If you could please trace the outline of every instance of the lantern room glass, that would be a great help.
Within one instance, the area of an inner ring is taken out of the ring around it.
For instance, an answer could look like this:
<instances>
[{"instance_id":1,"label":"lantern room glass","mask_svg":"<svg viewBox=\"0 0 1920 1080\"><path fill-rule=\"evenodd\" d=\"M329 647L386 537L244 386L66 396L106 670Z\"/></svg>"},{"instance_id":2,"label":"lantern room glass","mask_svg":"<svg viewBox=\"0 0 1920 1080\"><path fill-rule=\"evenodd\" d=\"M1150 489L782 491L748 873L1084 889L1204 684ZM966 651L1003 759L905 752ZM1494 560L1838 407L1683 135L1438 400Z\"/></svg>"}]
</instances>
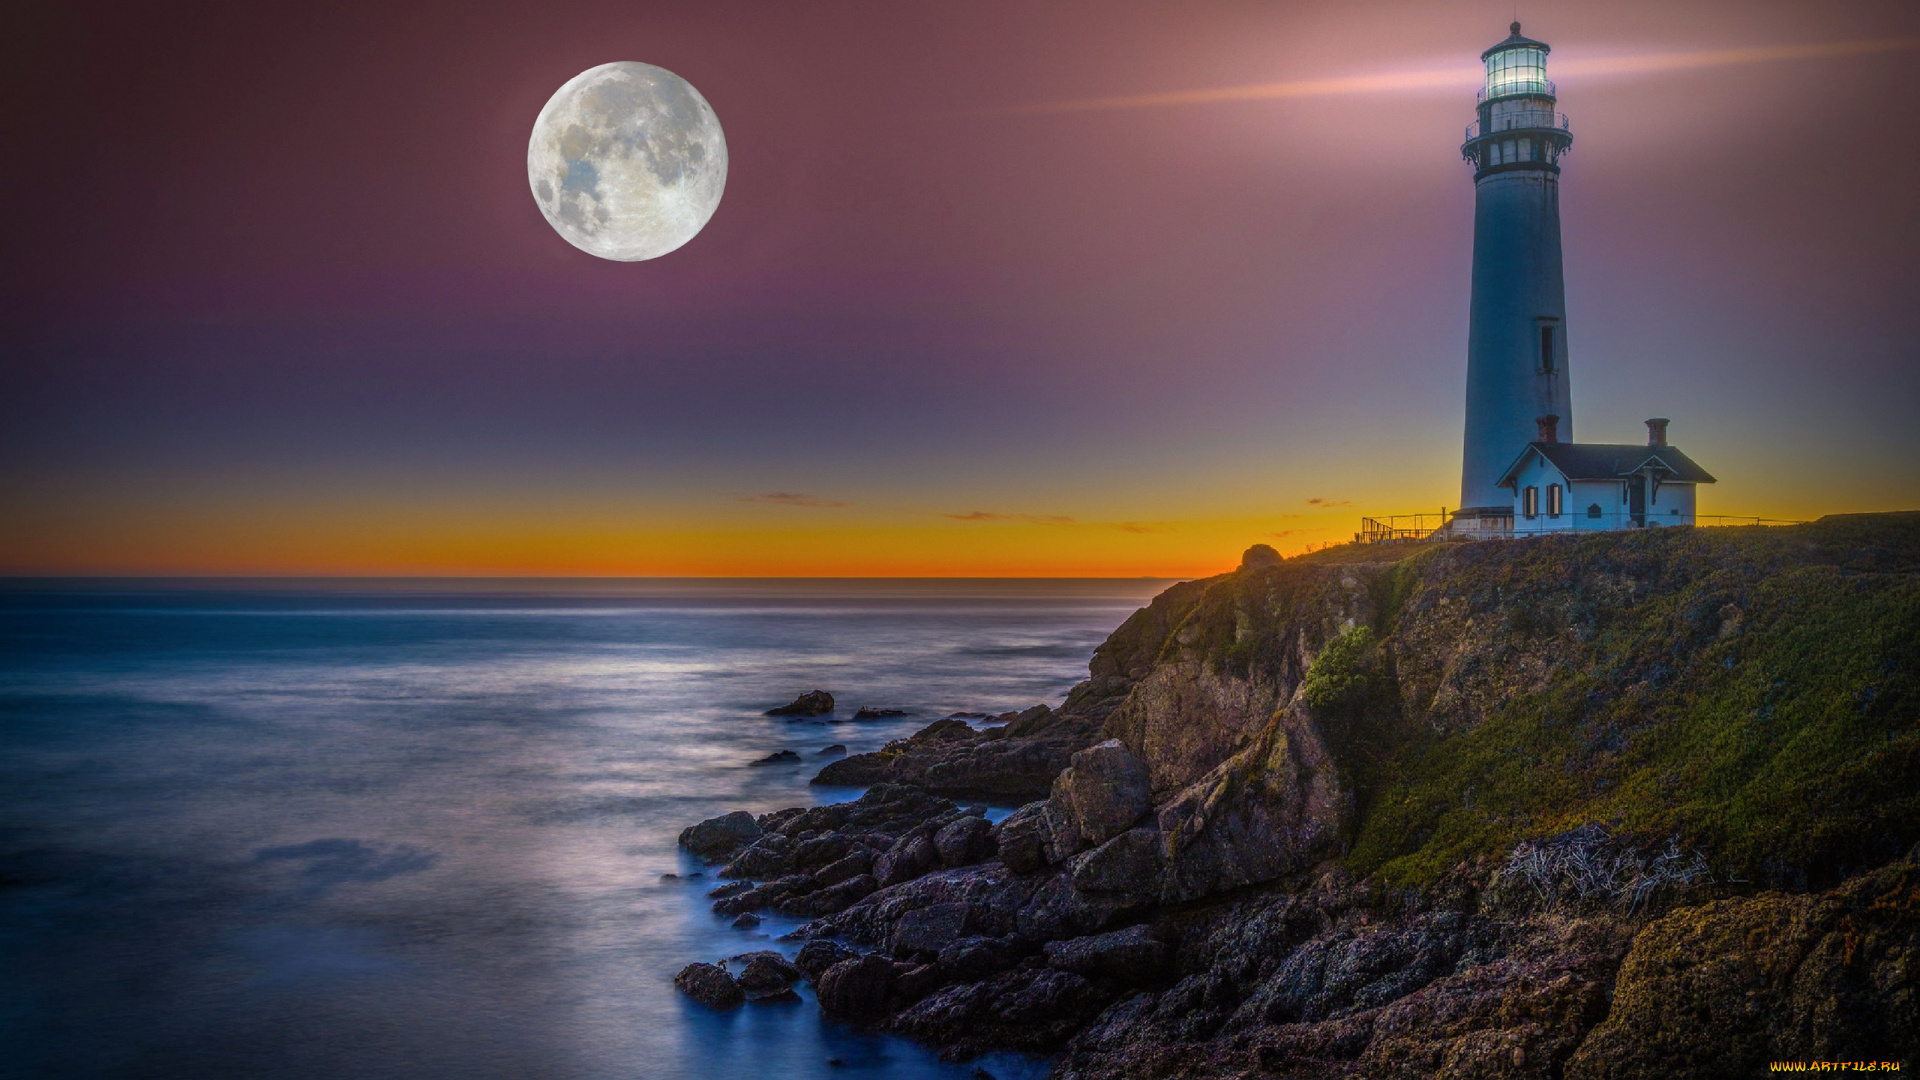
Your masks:
<instances>
[{"instance_id":1,"label":"lantern room glass","mask_svg":"<svg viewBox=\"0 0 1920 1080\"><path fill-rule=\"evenodd\" d=\"M1526 93L1550 93L1546 77L1546 53L1544 49L1533 47L1517 47L1496 52L1486 58L1485 98Z\"/></svg>"}]
</instances>

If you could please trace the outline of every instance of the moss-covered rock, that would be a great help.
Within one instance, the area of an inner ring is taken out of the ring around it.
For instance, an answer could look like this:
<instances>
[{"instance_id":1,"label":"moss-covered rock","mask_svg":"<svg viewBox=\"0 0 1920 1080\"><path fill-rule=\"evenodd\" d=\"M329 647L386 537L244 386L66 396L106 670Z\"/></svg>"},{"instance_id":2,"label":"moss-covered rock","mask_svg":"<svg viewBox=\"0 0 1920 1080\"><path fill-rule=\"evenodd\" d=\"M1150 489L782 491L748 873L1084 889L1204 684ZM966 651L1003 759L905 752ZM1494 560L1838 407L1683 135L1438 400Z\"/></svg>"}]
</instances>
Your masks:
<instances>
[{"instance_id":1,"label":"moss-covered rock","mask_svg":"<svg viewBox=\"0 0 1920 1080\"><path fill-rule=\"evenodd\" d=\"M1567 1069L1570 1080L1619 1080L1675 1076L1748 1076L1762 1074L1771 1060L1890 1061L1920 1059L1920 867L1909 860L1860 877L1823 896L1769 892L1675 911L1641 931L1620 971L1609 1018L1582 1045Z\"/></svg>"}]
</instances>

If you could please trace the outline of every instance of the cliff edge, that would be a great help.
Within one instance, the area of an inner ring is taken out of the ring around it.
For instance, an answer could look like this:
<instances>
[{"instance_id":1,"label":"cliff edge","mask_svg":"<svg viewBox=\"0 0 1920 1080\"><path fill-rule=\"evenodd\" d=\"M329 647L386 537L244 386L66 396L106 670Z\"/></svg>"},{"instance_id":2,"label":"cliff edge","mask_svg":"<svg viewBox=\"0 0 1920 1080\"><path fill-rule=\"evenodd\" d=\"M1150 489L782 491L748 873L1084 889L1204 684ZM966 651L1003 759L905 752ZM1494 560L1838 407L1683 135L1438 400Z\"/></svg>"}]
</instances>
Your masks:
<instances>
[{"instance_id":1,"label":"cliff edge","mask_svg":"<svg viewBox=\"0 0 1920 1080\"><path fill-rule=\"evenodd\" d=\"M1674 529L1469 544L1340 548L1284 561L1257 547L1236 572L1174 587L1133 617L1095 655L1090 676L1058 711L1025 714L989 733L928 730L866 763L883 782L855 804L768 816L726 839L726 911L772 906L806 914L821 1002L831 1015L899 1030L961 1058L994 1046L1063 1051L1057 1076L1458 1076L1747 1075L1778 1059L1913 1060L1920 1018L1912 974L1920 956L1920 604L1920 514L1848 515L1790 528ZM1026 740L1020 786L1045 793L997 824L922 790L931 776L986 776L988 758Z\"/></svg>"}]
</instances>

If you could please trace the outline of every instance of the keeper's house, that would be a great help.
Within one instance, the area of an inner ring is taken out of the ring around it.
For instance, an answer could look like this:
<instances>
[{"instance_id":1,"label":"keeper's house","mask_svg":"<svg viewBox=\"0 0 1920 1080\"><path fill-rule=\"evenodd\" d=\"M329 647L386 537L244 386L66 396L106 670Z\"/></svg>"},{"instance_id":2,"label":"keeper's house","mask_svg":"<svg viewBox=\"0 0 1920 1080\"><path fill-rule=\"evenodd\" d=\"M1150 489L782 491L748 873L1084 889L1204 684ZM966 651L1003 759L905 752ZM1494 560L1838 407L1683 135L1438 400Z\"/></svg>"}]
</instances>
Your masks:
<instances>
[{"instance_id":1,"label":"keeper's house","mask_svg":"<svg viewBox=\"0 0 1920 1080\"><path fill-rule=\"evenodd\" d=\"M1715 478L1666 440L1668 419L1648 419L1649 440L1646 445L1560 443L1556 435L1558 417L1539 417L1539 439L1529 444L1501 476L1498 486L1514 493L1510 535L1607 530L1695 524L1695 485L1715 483Z\"/></svg>"}]
</instances>

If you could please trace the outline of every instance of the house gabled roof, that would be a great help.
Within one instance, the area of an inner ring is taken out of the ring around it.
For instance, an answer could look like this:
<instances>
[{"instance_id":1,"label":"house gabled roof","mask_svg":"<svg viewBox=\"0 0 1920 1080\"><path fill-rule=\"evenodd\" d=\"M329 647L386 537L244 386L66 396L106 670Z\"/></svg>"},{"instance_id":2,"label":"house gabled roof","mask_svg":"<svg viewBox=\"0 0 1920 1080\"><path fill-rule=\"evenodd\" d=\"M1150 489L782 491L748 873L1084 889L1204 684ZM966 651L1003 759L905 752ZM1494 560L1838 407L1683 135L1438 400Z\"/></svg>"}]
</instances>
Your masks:
<instances>
[{"instance_id":1,"label":"house gabled roof","mask_svg":"<svg viewBox=\"0 0 1920 1080\"><path fill-rule=\"evenodd\" d=\"M1511 486L1531 455L1538 454L1571 481L1625 478L1651 468L1660 473L1662 482L1715 483L1716 479L1676 447L1639 444L1592 444L1535 442L1530 444L1502 474L1496 486Z\"/></svg>"}]
</instances>

